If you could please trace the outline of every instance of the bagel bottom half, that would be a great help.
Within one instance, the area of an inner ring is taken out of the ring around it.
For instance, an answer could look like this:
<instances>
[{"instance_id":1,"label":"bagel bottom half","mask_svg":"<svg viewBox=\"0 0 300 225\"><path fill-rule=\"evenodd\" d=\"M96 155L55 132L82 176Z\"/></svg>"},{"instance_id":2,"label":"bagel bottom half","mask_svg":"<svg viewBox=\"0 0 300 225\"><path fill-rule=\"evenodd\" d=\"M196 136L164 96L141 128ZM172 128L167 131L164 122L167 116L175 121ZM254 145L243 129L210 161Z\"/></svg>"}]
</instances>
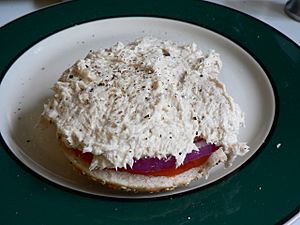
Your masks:
<instances>
[{"instance_id":1,"label":"bagel bottom half","mask_svg":"<svg viewBox=\"0 0 300 225\"><path fill-rule=\"evenodd\" d=\"M76 170L82 174L87 176L93 180L98 182L103 185L115 189L137 192L155 192L171 190L181 186L185 186L189 184L192 180L201 178L207 174L210 169L220 162L226 161L227 157L221 148L214 152L209 158L206 163L201 166L190 169L182 173L175 176L147 176L138 174L134 174L122 171L118 171L107 169L98 169L90 170L88 164L84 162L77 156L73 152L73 150L67 147L63 144L61 144L61 148L65 155L72 164Z\"/></svg>"}]
</instances>

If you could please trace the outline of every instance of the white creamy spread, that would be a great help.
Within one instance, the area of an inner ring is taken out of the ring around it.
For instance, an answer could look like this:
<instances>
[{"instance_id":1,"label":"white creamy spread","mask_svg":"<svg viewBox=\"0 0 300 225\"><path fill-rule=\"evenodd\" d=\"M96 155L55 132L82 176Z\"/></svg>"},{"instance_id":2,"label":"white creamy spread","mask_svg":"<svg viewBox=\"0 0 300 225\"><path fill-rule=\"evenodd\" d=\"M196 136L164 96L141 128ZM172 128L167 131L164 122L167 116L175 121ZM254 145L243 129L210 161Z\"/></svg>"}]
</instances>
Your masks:
<instances>
[{"instance_id":1,"label":"white creamy spread","mask_svg":"<svg viewBox=\"0 0 300 225\"><path fill-rule=\"evenodd\" d=\"M197 148L193 142L196 135L202 137L209 143L213 143L223 147L225 153L231 158L236 155L243 155L248 149L247 145L238 141L239 128L244 125L244 115L239 107L227 93L223 84L218 80L217 76L221 68L220 55L213 51L205 54L198 50L196 44L183 44L157 39L153 37L144 37L126 45L120 42L110 48L98 51L90 51L86 58L78 61L71 67L63 73L59 80L53 87L55 94L44 107L43 117L55 124L57 128L57 133L68 147L78 149L84 152L92 152L95 156L91 168L113 167L118 168L132 166L135 159L146 157L165 158L173 154L177 160L177 166L182 163L186 155Z\"/></svg>"}]
</instances>

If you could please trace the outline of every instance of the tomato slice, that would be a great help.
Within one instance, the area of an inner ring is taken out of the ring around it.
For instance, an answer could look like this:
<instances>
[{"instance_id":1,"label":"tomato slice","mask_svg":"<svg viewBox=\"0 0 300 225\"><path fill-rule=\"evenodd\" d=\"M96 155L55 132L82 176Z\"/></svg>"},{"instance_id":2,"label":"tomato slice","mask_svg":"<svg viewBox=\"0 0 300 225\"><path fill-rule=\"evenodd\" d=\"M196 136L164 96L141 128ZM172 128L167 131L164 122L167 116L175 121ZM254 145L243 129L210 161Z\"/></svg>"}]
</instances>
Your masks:
<instances>
[{"instance_id":1,"label":"tomato slice","mask_svg":"<svg viewBox=\"0 0 300 225\"><path fill-rule=\"evenodd\" d=\"M89 152L83 153L82 152L82 151L75 149L73 149L73 152L77 158L79 158L84 162L87 164L90 164L92 162L93 158L93 154Z\"/></svg>"}]
</instances>

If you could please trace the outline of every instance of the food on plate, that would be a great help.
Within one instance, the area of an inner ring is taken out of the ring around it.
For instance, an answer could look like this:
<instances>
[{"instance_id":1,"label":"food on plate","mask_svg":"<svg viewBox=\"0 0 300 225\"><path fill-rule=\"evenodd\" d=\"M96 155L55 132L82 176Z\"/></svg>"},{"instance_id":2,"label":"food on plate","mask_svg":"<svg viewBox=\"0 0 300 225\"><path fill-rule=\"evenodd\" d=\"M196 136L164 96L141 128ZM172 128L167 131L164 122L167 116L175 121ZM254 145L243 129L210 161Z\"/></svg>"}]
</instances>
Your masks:
<instances>
[{"instance_id":1,"label":"food on plate","mask_svg":"<svg viewBox=\"0 0 300 225\"><path fill-rule=\"evenodd\" d=\"M212 50L207 53L199 51L196 44L182 44L167 40L163 40L153 37L143 37L127 44L119 42L111 47L97 51L90 51L84 59L78 61L63 73L53 87L54 95L44 106L42 117L56 126L56 131L64 153L74 166L82 173L101 183L113 188L134 191L154 192L173 189L180 186L187 185L193 180L208 175L208 171L218 163L230 164L236 157L244 155L249 149L247 144L238 140L239 129L244 125L244 114L240 108L228 94L223 83L217 79L222 65L219 54Z\"/></svg>"}]
</instances>

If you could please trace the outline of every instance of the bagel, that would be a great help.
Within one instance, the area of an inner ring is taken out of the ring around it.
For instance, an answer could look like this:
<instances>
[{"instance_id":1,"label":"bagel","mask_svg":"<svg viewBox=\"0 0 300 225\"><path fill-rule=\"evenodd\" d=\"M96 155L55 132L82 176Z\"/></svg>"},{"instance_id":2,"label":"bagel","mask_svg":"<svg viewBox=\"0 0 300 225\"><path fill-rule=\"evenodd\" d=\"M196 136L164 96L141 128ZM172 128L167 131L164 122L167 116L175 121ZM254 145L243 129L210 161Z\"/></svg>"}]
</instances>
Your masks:
<instances>
[{"instance_id":1,"label":"bagel","mask_svg":"<svg viewBox=\"0 0 300 225\"><path fill-rule=\"evenodd\" d=\"M81 174L89 177L90 179L99 183L102 185L115 189L136 192L145 192L154 193L156 192L172 190L178 187L186 186L192 181L200 178L207 175L209 170L216 165L221 162L225 162L227 158L225 153L223 152L221 148L219 149L211 155L204 165L190 169L178 175L170 177L162 176L148 176L137 174L132 174L127 172L105 169L107 170L99 169L90 170L89 165L82 160L74 154L74 150L66 147L64 144L61 144L61 148L67 159L71 162L75 169L77 171Z\"/></svg>"}]
</instances>

